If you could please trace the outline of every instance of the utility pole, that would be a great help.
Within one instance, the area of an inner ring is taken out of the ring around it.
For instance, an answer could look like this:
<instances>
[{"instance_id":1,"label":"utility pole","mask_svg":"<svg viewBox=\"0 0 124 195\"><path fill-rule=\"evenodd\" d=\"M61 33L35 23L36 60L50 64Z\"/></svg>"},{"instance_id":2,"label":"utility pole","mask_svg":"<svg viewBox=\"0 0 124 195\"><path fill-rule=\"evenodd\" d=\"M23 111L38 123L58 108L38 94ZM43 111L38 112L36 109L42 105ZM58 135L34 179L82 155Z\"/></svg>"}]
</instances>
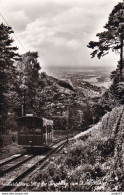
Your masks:
<instances>
[{"instance_id":1,"label":"utility pole","mask_svg":"<svg viewBox=\"0 0 124 195\"><path fill-rule=\"evenodd\" d=\"M67 125L66 129L67 133L67 144L68 142L68 135L69 125L69 121L70 109L70 102L64 105L68 106L67 107Z\"/></svg>"},{"instance_id":2,"label":"utility pole","mask_svg":"<svg viewBox=\"0 0 124 195\"><path fill-rule=\"evenodd\" d=\"M67 129L66 127L67 133L67 144L68 142L68 134L69 122L69 108L70 104L67 104Z\"/></svg>"},{"instance_id":3,"label":"utility pole","mask_svg":"<svg viewBox=\"0 0 124 195\"><path fill-rule=\"evenodd\" d=\"M22 110L22 116L26 116L26 89L27 89L26 85L22 84L20 87L23 92L23 97Z\"/></svg>"},{"instance_id":4,"label":"utility pole","mask_svg":"<svg viewBox=\"0 0 124 195\"><path fill-rule=\"evenodd\" d=\"M23 109L23 113L25 117L26 115L26 89L24 89L24 96Z\"/></svg>"},{"instance_id":5,"label":"utility pole","mask_svg":"<svg viewBox=\"0 0 124 195\"><path fill-rule=\"evenodd\" d=\"M95 118L96 120L95 116L92 117L93 121L93 126L95 123Z\"/></svg>"}]
</instances>

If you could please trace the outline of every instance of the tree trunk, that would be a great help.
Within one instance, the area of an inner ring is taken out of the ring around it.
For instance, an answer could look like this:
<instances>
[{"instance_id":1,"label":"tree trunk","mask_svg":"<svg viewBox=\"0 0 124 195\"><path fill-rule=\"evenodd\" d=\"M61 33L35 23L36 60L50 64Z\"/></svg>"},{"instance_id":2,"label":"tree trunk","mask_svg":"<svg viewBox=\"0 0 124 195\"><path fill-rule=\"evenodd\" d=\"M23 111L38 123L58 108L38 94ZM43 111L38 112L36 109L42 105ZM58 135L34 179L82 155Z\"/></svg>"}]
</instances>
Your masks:
<instances>
[{"instance_id":1,"label":"tree trunk","mask_svg":"<svg viewBox=\"0 0 124 195\"><path fill-rule=\"evenodd\" d=\"M123 33L120 38L121 40L121 45L120 58L120 73L122 79L122 75L123 63Z\"/></svg>"}]
</instances>

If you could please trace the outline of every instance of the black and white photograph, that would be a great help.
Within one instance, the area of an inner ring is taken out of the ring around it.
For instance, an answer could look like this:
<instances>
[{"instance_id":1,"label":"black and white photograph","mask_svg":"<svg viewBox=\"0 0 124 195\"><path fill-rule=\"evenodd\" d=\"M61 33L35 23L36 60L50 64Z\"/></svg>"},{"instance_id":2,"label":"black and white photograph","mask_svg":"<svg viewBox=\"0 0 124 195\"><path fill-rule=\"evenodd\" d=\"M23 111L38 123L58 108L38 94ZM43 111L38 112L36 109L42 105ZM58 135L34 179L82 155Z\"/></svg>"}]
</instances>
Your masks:
<instances>
[{"instance_id":1,"label":"black and white photograph","mask_svg":"<svg viewBox=\"0 0 124 195\"><path fill-rule=\"evenodd\" d=\"M124 191L124 0L0 0L0 195L24 195L37 194L47 192L60 192L103 193L108 193L112 195L122 195Z\"/></svg>"}]
</instances>

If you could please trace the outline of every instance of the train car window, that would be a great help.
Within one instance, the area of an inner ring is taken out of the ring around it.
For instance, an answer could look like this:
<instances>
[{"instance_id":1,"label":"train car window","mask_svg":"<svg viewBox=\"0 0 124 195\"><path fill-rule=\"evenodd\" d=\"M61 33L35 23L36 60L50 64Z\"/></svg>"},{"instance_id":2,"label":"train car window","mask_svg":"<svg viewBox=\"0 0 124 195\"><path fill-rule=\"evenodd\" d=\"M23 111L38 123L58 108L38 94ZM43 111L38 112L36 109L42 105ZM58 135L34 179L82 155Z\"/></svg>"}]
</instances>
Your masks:
<instances>
[{"instance_id":1,"label":"train car window","mask_svg":"<svg viewBox=\"0 0 124 195\"><path fill-rule=\"evenodd\" d=\"M24 126L23 126L19 128L19 135L26 135L27 133L27 128Z\"/></svg>"},{"instance_id":2,"label":"train car window","mask_svg":"<svg viewBox=\"0 0 124 195\"><path fill-rule=\"evenodd\" d=\"M43 129L43 133L46 133L46 126L44 126Z\"/></svg>"},{"instance_id":3,"label":"train car window","mask_svg":"<svg viewBox=\"0 0 124 195\"><path fill-rule=\"evenodd\" d=\"M51 130L51 126L49 124L49 134Z\"/></svg>"},{"instance_id":4,"label":"train car window","mask_svg":"<svg viewBox=\"0 0 124 195\"><path fill-rule=\"evenodd\" d=\"M20 132L24 132L28 130L27 129L25 126L23 126L20 128L19 129Z\"/></svg>"},{"instance_id":5,"label":"train car window","mask_svg":"<svg viewBox=\"0 0 124 195\"><path fill-rule=\"evenodd\" d=\"M49 133L49 124L47 127L47 133Z\"/></svg>"},{"instance_id":6,"label":"train car window","mask_svg":"<svg viewBox=\"0 0 124 195\"><path fill-rule=\"evenodd\" d=\"M35 129L35 134L40 135L41 133L41 129Z\"/></svg>"},{"instance_id":7,"label":"train car window","mask_svg":"<svg viewBox=\"0 0 124 195\"><path fill-rule=\"evenodd\" d=\"M35 127L41 127L42 125L42 119L37 117L20 117L18 123L19 121L19 125L22 126L23 126L31 128L32 126L32 128Z\"/></svg>"},{"instance_id":8,"label":"train car window","mask_svg":"<svg viewBox=\"0 0 124 195\"><path fill-rule=\"evenodd\" d=\"M52 130L52 129L51 125L50 128L50 134Z\"/></svg>"},{"instance_id":9,"label":"train car window","mask_svg":"<svg viewBox=\"0 0 124 195\"><path fill-rule=\"evenodd\" d=\"M34 134L35 129L33 128L28 128L28 134Z\"/></svg>"}]
</instances>

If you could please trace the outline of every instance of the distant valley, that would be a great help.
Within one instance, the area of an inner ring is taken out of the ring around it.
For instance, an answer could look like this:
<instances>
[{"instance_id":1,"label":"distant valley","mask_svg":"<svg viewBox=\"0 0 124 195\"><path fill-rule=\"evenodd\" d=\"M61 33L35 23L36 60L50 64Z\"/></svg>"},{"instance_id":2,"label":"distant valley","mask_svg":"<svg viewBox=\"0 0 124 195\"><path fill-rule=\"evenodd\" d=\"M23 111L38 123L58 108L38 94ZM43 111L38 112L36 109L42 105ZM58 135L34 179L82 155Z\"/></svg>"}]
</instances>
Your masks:
<instances>
[{"instance_id":1,"label":"distant valley","mask_svg":"<svg viewBox=\"0 0 124 195\"><path fill-rule=\"evenodd\" d=\"M55 67L49 67L47 71L48 75L50 75L59 79L68 79L72 82L75 87L77 87L76 85L77 83L79 88L79 80L81 84L82 80L83 81L90 83L92 85L94 85L103 89L103 93L104 91L104 90L109 88L112 82L110 78L111 69L106 70L103 68L97 68L95 67L91 69L87 69L82 67L83 68L75 68Z\"/></svg>"}]
</instances>

